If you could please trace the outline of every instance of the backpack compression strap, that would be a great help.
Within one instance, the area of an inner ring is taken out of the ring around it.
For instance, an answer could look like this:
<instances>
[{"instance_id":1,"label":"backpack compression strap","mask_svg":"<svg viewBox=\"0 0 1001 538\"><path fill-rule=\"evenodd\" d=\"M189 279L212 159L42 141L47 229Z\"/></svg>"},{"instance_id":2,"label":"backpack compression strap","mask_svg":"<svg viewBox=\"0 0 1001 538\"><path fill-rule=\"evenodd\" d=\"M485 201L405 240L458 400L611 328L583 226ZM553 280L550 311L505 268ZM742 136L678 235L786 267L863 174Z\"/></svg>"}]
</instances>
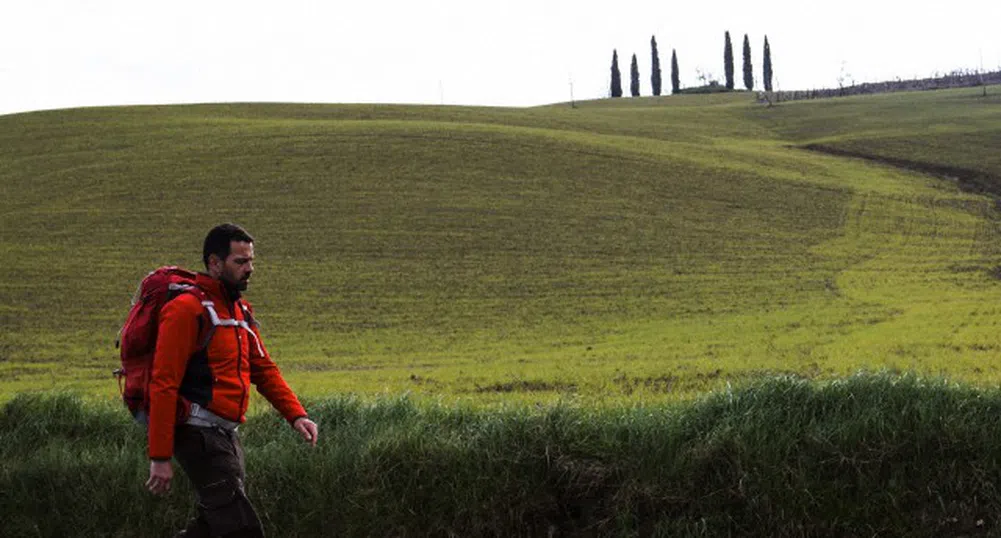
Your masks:
<instances>
[{"instance_id":1,"label":"backpack compression strap","mask_svg":"<svg viewBox=\"0 0 1001 538\"><path fill-rule=\"evenodd\" d=\"M264 352L262 348L259 340L250 325L245 320L227 319L220 319L214 307L214 302L210 300L206 300L201 302L209 315L213 327L210 329L202 346L203 350L207 347L213 336L216 327L239 327L245 329L254 341L260 356L264 356ZM242 309L246 317L249 313L246 308L240 303L241 311Z\"/></svg>"},{"instance_id":2,"label":"backpack compression strap","mask_svg":"<svg viewBox=\"0 0 1001 538\"><path fill-rule=\"evenodd\" d=\"M178 294L196 289L196 286L190 284L176 283L168 283L168 297L174 297ZM157 271L152 271L139 284L131 299L130 308L134 308L137 303L144 299L141 295L143 282ZM123 333L125 329L124 322L119 331L115 341L115 348L119 350L121 343Z\"/></svg>"}]
</instances>

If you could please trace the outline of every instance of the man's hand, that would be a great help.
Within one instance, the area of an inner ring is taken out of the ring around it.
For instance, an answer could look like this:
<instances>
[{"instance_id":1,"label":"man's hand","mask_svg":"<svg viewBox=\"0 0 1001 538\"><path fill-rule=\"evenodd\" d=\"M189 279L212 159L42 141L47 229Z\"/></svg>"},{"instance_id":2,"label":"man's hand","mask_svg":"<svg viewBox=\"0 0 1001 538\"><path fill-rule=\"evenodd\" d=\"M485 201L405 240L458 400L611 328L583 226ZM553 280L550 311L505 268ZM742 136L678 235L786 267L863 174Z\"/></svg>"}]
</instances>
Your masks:
<instances>
[{"instance_id":1,"label":"man's hand","mask_svg":"<svg viewBox=\"0 0 1001 538\"><path fill-rule=\"evenodd\" d=\"M292 427L301 434L305 441L309 442L312 447L316 445L318 438L318 425L306 417L301 417L296 419Z\"/></svg>"},{"instance_id":2,"label":"man's hand","mask_svg":"<svg viewBox=\"0 0 1001 538\"><path fill-rule=\"evenodd\" d=\"M169 460L161 461L152 460L150 463L150 475L148 480L145 485L152 494L161 495L169 492L173 475L173 469Z\"/></svg>"}]
</instances>

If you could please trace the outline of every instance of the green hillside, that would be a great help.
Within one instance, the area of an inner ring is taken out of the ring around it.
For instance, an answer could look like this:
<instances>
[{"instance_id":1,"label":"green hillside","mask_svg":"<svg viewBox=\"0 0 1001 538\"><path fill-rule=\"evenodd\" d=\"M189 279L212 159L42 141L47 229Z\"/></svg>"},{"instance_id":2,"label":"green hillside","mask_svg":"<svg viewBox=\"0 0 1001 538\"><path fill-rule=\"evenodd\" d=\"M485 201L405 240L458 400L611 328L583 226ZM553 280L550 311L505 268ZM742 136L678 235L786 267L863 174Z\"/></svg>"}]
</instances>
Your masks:
<instances>
[{"instance_id":1,"label":"green hillside","mask_svg":"<svg viewBox=\"0 0 1001 538\"><path fill-rule=\"evenodd\" d=\"M1001 141L1001 124L998 111L1001 106L1001 91L995 88L985 98L979 89L963 91L915 93L903 98L887 94L856 98L822 100L807 105L808 113L797 110L800 104L790 103L772 110L755 110L750 117L771 122L779 134L797 143L829 151L842 152L896 162L903 165L935 172L969 181L974 189L1001 194L1001 154L996 149Z\"/></svg>"},{"instance_id":2,"label":"green hillside","mask_svg":"<svg viewBox=\"0 0 1001 538\"><path fill-rule=\"evenodd\" d=\"M161 264L200 265L200 242L210 226L232 219L257 237L257 271L249 295L260 315L268 345L295 387L306 394L403 392L488 401L515 398L537 401L574 394L587 400L673 397L770 372L787 372L814 378L885 366L987 383L997 382L999 239L997 215L991 199L962 191L946 180L799 148L819 144L979 171L985 177L1001 177L997 151L1001 102L978 89L793 103L764 108L743 95L629 99L527 109L361 105L215 105L78 109L0 116L0 378L0 394L65 386L114 397L115 335L139 278Z\"/></svg>"}]
</instances>

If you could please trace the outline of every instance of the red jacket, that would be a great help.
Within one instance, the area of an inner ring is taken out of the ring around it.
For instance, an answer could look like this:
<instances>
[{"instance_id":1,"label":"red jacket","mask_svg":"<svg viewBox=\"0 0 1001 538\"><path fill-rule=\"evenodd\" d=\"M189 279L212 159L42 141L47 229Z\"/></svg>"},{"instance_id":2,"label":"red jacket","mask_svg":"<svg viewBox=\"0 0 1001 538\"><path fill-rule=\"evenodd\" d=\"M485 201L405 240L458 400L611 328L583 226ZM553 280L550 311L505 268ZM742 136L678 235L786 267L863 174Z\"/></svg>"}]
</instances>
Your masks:
<instances>
[{"instance_id":1,"label":"red jacket","mask_svg":"<svg viewBox=\"0 0 1001 538\"><path fill-rule=\"evenodd\" d=\"M221 281L204 274L198 274L196 284L212 302L219 319L224 321L232 319L249 322L242 326L217 326L206 349L201 346L212 323L197 294L183 293L166 304L161 310L152 378L150 382L149 458L159 460L170 459L173 454L173 442L180 401L195 402L223 418L236 422L244 422L248 405L250 384L254 384L259 392L290 422L307 414L264 347L249 304L241 298L232 299Z\"/></svg>"}]
</instances>

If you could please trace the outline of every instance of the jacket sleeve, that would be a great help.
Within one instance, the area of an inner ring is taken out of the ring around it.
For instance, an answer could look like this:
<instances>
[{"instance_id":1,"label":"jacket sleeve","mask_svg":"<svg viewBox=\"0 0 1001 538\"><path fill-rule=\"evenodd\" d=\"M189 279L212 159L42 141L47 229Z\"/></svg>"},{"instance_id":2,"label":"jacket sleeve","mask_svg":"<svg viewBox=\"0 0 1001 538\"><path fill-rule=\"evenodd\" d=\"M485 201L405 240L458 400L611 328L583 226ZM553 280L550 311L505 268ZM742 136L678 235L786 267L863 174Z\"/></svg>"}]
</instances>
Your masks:
<instances>
[{"instance_id":1,"label":"jacket sleeve","mask_svg":"<svg viewBox=\"0 0 1001 538\"><path fill-rule=\"evenodd\" d=\"M150 383L150 409L148 437L150 458L160 460L170 459L173 455L174 433L178 401L178 392L189 360L196 349L199 329L198 322L203 308L197 297L189 294L183 294L166 304L160 312L157 344L153 364L153 372Z\"/></svg>"},{"instance_id":2,"label":"jacket sleeve","mask_svg":"<svg viewBox=\"0 0 1001 538\"><path fill-rule=\"evenodd\" d=\"M284 379L277 365L271 358L263 343L258 327L256 323L251 325L255 340L250 343L250 351L251 381L256 387L258 392L266 398L269 402L288 422L292 423L297 419L308 415L297 397Z\"/></svg>"}]
</instances>

